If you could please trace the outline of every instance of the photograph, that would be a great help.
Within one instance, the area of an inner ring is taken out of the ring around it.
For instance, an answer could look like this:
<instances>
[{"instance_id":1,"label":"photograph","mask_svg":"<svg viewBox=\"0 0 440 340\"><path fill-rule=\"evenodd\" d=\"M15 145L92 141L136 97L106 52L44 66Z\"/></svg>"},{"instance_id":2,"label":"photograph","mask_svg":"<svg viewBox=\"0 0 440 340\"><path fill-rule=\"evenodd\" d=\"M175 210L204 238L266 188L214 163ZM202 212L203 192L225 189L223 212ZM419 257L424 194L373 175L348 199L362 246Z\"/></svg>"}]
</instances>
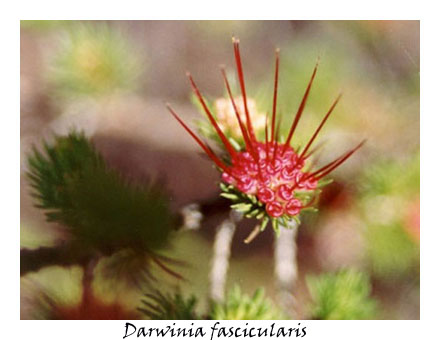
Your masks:
<instances>
[{"instance_id":1,"label":"photograph","mask_svg":"<svg viewBox=\"0 0 440 340\"><path fill-rule=\"evenodd\" d=\"M305 337L307 320L420 320L420 20L19 20L20 73L20 301L20 320L210 320L214 328L217 320L296 320L278 332L263 322L254 335L262 338L276 332L284 337ZM150 322L123 322L125 336Z\"/></svg>"}]
</instances>

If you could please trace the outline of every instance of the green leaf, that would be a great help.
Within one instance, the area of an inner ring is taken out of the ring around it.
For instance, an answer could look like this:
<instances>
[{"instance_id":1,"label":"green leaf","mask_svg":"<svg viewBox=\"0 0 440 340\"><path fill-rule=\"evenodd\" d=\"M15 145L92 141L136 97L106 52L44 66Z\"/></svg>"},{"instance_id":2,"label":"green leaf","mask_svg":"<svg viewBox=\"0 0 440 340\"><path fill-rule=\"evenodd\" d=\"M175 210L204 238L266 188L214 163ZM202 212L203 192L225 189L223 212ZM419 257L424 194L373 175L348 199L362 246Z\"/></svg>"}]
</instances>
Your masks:
<instances>
[{"instance_id":1,"label":"green leaf","mask_svg":"<svg viewBox=\"0 0 440 340\"><path fill-rule=\"evenodd\" d=\"M270 219L268 218L270 217L265 216L267 217L264 217L261 224L260 229L261 232L264 231L267 226L268 223Z\"/></svg>"},{"instance_id":2,"label":"green leaf","mask_svg":"<svg viewBox=\"0 0 440 340\"><path fill-rule=\"evenodd\" d=\"M303 212L318 212L318 209L315 207L306 207L308 208L304 208L300 211Z\"/></svg>"},{"instance_id":3,"label":"green leaf","mask_svg":"<svg viewBox=\"0 0 440 340\"><path fill-rule=\"evenodd\" d=\"M266 217L266 211L264 210L260 210L260 211L256 217L258 219L262 219L265 215Z\"/></svg>"},{"instance_id":4,"label":"green leaf","mask_svg":"<svg viewBox=\"0 0 440 340\"><path fill-rule=\"evenodd\" d=\"M256 217L259 213L260 212L259 209L254 209L256 210L253 210L245 215L247 216L245 217L253 218L251 217Z\"/></svg>"},{"instance_id":5,"label":"green leaf","mask_svg":"<svg viewBox=\"0 0 440 340\"><path fill-rule=\"evenodd\" d=\"M247 196L249 199L253 204L257 204L259 202L256 197L257 196L251 195L247 195Z\"/></svg>"},{"instance_id":6,"label":"green leaf","mask_svg":"<svg viewBox=\"0 0 440 340\"><path fill-rule=\"evenodd\" d=\"M328 179L323 179L319 180L317 187L317 188L321 188L332 183L334 180L330 178L326 178Z\"/></svg>"},{"instance_id":7,"label":"green leaf","mask_svg":"<svg viewBox=\"0 0 440 340\"><path fill-rule=\"evenodd\" d=\"M373 319L378 317L377 303L371 296L371 287L367 276L361 272L351 269L343 270L336 273L324 274L319 276L307 277L306 281L312 298L312 303L309 307L311 318L323 320Z\"/></svg>"},{"instance_id":8,"label":"green leaf","mask_svg":"<svg viewBox=\"0 0 440 340\"><path fill-rule=\"evenodd\" d=\"M276 237L279 237L280 235L280 229L279 222L278 218L272 218L271 220L273 229L276 235Z\"/></svg>"},{"instance_id":9,"label":"green leaf","mask_svg":"<svg viewBox=\"0 0 440 340\"><path fill-rule=\"evenodd\" d=\"M239 212L246 213L252 208L252 204L240 203L235 204L231 205L231 207Z\"/></svg>"},{"instance_id":10,"label":"green leaf","mask_svg":"<svg viewBox=\"0 0 440 340\"><path fill-rule=\"evenodd\" d=\"M191 296L187 298L183 297L180 292L176 292L173 294L163 294L159 290L155 290L151 293L144 294L144 299L141 300L142 306L137 309L152 320L196 320L201 318L196 312L196 306L197 300L195 296Z\"/></svg>"},{"instance_id":11,"label":"green leaf","mask_svg":"<svg viewBox=\"0 0 440 340\"><path fill-rule=\"evenodd\" d=\"M298 226L302 223L301 222L300 219L298 215L296 215L292 217L296 222Z\"/></svg>"},{"instance_id":12,"label":"green leaf","mask_svg":"<svg viewBox=\"0 0 440 340\"><path fill-rule=\"evenodd\" d=\"M231 200L234 201L238 200L240 198L237 195L228 193L221 193L220 196Z\"/></svg>"},{"instance_id":13,"label":"green leaf","mask_svg":"<svg viewBox=\"0 0 440 340\"><path fill-rule=\"evenodd\" d=\"M233 147L234 147L236 151L240 151L242 148L241 146L234 138L230 137L228 139Z\"/></svg>"},{"instance_id":14,"label":"green leaf","mask_svg":"<svg viewBox=\"0 0 440 340\"><path fill-rule=\"evenodd\" d=\"M154 263L163 262L157 251L164 249L167 245L175 226L175 219L169 207L169 199L161 185L146 182L139 184L128 182L116 171L108 167L91 142L82 133L72 132L67 136L56 136L53 145L44 144L44 151L39 151L35 148L28 158L29 169L27 175L30 182L36 206L45 212L47 220L62 225L71 237L70 242L76 242L83 247L104 255L114 255L117 266L138 263L141 258L143 266L139 271L148 270L144 267ZM130 248L130 256L123 255L117 258L116 254L121 254Z\"/></svg>"},{"instance_id":15,"label":"green leaf","mask_svg":"<svg viewBox=\"0 0 440 340\"><path fill-rule=\"evenodd\" d=\"M226 193L229 193L231 191L231 187L222 182L220 182L219 185L222 191Z\"/></svg>"},{"instance_id":16,"label":"green leaf","mask_svg":"<svg viewBox=\"0 0 440 340\"><path fill-rule=\"evenodd\" d=\"M273 304L270 300L265 297L264 289L259 287L251 297L241 292L240 288L236 285L229 293L223 303L214 303L211 307L210 318L214 320L278 320L286 318L280 310L276 307Z\"/></svg>"}]
</instances>

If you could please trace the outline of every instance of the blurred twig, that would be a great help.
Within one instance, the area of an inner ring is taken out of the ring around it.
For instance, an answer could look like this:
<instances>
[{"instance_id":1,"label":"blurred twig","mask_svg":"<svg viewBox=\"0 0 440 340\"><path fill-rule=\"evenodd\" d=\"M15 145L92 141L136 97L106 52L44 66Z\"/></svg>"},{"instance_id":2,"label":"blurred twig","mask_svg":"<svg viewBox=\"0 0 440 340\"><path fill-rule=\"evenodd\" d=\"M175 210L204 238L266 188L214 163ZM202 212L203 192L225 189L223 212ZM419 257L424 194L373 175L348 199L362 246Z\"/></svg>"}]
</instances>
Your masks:
<instances>
[{"instance_id":1,"label":"blurred twig","mask_svg":"<svg viewBox=\"0 0 440 340\"><path fill-rule=\"evenodd\" d=\"M31 272L37 271L45 267L55 265L62 266L83 265L89 261L94 255L94 252L86 249L82 246L78 244L69 244L53 247L42 247L35 249L21 249L20 254L20 276L25 275Z\"/></svg>"},{"instance_id":2,"label":"blurred twig","mask_svg":"<svg viewBox=\"0 0 440 340\"><path fill-rule=\"evenodd\" d=\"M51 247L41 247L34 249L21 249L20 254L20 275L22 276L32 272L36 272L43 268L56 265L65 267L75 265L82 265L90 261L97 253L92 249L88 250L83 246L76 243L71 242ZM182 230L196 229L202 217L220 211L227 211L229 208L227 201L222 198L217 198L212 200L208 200L200 204L185 206L176 216L176 221L183 224ZM189 218L192 222L187 226Z\"/></svg>"}]
</instances>

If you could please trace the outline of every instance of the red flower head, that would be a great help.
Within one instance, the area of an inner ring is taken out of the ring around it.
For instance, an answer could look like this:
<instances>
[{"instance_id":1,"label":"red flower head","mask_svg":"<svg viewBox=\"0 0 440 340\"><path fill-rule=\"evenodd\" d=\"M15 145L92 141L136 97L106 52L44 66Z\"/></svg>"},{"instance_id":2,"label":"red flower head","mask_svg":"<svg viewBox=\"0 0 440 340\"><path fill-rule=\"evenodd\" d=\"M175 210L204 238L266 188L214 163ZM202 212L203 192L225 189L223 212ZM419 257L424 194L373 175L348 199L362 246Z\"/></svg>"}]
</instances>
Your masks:
<instances>
[{"instance_id":1,"label":"red flower head","mask_svg":"<svg viewBox=\"0 0 440 340\"><path fill-rule=\"evenodd\" d=\"M262 142L257 140L249 112L238 40L233 39L234 51L237 68L238 77L242 95L245 121L241 117L239 109L235 101L224 69L221 70L229 97L244 140L244 148L236 150L219 126L190 74L187 74L193 90L201 105L227 152L228 161L224 161L220 158L186 125L169 105L167 106L171 113L194 139L222 172L222 184L223 196L230 199L236 203L232 207L242 212L247 216L263 219L262 227L263 229L270 218L276 231L280 221L283 226L288 226L287 221L292 218L296 219L301 211L311 206L319 192L318 188L323 184L320 180L348 159L364 142L339 157L332 162L318 169L311 171L305 170L305 164L314 151L310 151L311 146L340 99L340 94L336 99L307 144L302 150L294 150L290 145L293 136L303 112L318 68L317 63L295 116L285 142L279 142L279 124L276 120L278 78L279 68L279 49L276 50L275 73L272 113L269 132L268 121L266 117L265 138Z\"/></svg>"}]
</instances>

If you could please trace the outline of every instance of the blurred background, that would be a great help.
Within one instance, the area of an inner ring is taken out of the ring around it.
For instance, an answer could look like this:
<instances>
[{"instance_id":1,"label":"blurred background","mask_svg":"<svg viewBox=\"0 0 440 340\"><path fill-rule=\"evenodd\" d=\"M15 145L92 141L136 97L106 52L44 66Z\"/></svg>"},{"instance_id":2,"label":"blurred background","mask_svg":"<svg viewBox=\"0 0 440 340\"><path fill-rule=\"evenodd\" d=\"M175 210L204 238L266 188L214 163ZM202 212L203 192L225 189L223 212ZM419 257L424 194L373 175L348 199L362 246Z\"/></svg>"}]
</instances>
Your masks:
<instances>
[{"instance_id":1,"label":"blurred background","mask_svg":"<svg viewBox=\"0 0 440 340\"><path fill-rule=\"evenodd\" d=\"M363 318L384 319L419 319L419 234L419 21L107 21L91 22L69 21L21 21L21 249L34 249L59 245L67 241L60 225L46 222L44 214L36 208L27 177L28 156L34 146L53 139L54 134L65 135L74 127L90 138L109 166L119 171L124 177L136 182L148 178L159 181L167 190L172 211L177 211L190 203L211 204L219 199L219 175L188 135L167 112L164 104L169 101L185 121L194 123L202 117L197 107L192 104L191 89L184 72L190 71L205 96L212 102L226 95L218 65L224 64L231 76L235 74L231 36L239 37L248 95L254 100L258 112L265 113L271 110L275 48L280 47L279 111L283 117L282 132L288 130L318 57L321 63L294 142L300 144L308 140L335 98L342 90L343 98L321 134L323 146L317 157L317 164L325 164L367 137L366 145L331 175L335 182L324 188L317 213L304 216L299 231L298 240L299 281L294 294L298 301L300 317L309 318L317 287L309 283L310 279L345 268L357 269L368 283L377 308ZM209 209L205 215L200 230L175 234L166 254L186 263L177 270L188 280L179 283L182 293L195 295L202 300L208 296L210 263L215 229L228 213L228 203L221 201L217 209ZM21 318L42 318L51 305L74 306L81 298L81 267L52 265L21 276ZM273 264L273 233L269 228L247 246L242 242L253 227L251 221L242 221L234 238L227 287L240 286L242 291L251 294L259 287L264 287L268 298L274 297ZM100 273L98 263L93 284L95 295L103 301L119 304L127 310L137 310L143 291ZM198 308L203 309L207 302L201 301ZM60 312L59 318L69 318ZM172 282L162 287L173 287Z\"/></svg>"}]
</instances>

